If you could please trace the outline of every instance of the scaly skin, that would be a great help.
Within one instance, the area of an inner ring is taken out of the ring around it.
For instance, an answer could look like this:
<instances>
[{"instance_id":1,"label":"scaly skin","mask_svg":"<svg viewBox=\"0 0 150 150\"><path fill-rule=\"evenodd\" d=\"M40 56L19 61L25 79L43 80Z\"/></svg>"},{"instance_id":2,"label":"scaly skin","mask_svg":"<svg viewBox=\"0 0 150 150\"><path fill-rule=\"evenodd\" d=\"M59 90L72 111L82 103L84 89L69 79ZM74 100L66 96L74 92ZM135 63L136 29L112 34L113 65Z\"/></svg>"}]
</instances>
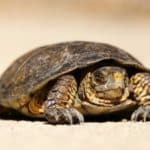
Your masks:
<instances>
[{"instance_id":1,"label":"scaly skin","mask_svg":"<svg viewBox=\"0 0 150 150\"><path fill-rule=\"evenodd\" d=\"M131 120L135 121L139 120L143 120L144 122L150 119L150 73L139 73L135 74L135 75L131 77L130 81L130 85L131 91L133 94L133 99L137 102L140 107L136 110L133 113L131 117Z\"/></svg>"},{"instance_id":2,"label":"scaly skin","mask_svg":"<svg viewBox=\"0 0 150 150\"><path fill-rule=\"evenodd\" d=\"M77 110L78 109L73 108L74 102L75 104L75 99L77 92L77 86L76 79L71 75L64 75L58 79L54 85L50 90L48 94L47 100L45 101L44 108L45 112L45 116L49 123L55 124L60 123L60 124L64 123L68 123L71 124L79 122L79 123L84 121L83 115Z\"/></svg>"},{"instance_id":3,"label":"scaly skin","mask_svg":"<svg viewBox=\"0 0 150 150\"><path fill-rule=\"evenodd\" d=\"M132 76L129 83L129 80L126 72L124 68L111 66L106 66L102 67L96 69L92 71L87 71L80 83L78 88L76 78L72 75L66 75L59 77L52 87L50 87L45 103L41 105L42 101L36 99L32 99L28 105L28 110L35 116L36 114L39 115L42 113L48 121L49 123L56 124L61 124L68 123L66 124L80 123L84 121L83 114L90 113L88 114L92 114L92 110L89 109L87 113L86 111L86 110L81 103L86 102L93 106L100 107L104 107L110 109L116 109L116 111L121 110L121 106L117 110L117 106L122 105L122 109L125 103L128 99L132 97L132 101L135 101L140 107L132 114L131 119L136 121L142 118L143 121L147 121L150 117L150 73L138 73ZM97 109L97 114L100 114L102 112ZM131 92L132 94L128 93ZM37 96L33 97L34 98Z\"/></svg>"}]
</instances>

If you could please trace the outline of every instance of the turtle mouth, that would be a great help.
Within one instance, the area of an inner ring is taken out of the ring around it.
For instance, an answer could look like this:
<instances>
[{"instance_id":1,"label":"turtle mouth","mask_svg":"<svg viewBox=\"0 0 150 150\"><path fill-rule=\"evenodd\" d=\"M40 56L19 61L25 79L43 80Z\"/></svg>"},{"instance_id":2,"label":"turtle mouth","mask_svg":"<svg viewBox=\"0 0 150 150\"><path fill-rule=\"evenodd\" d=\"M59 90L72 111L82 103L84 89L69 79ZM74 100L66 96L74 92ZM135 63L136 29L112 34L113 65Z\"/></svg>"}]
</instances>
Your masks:
<instances>
[{"instance_id":1,"label":"turtle mouth","mask_svg":"<svg viewBox=\"0 0 150 150\"><path fill-rule=\"evenodd\" d=\"M100 92L96 92L97 97L100 98L107 99L113 101L117 101L118 98L119 100L122 96L124 92L123 89L119 88L115 89L107 90Z\"/></svg>"},{"instance_id":2,"label":"turtle mouth","mask_svg":"<svg viewBox=\"0 0 150 150\"><path fill-rule=\"evenodd\" d=\"M125 87L125 82L123 81L113 81L115 82L108 80L105 84L101 85L96 85L92 84L94 89L98 92L102 92L112 90L120 89L124 89Z\"/></svg>"},{"instance_id":3,"label":"turtle mouth","mask_svg":"<svg viewBox=\"0 0 150 150\"><path fill-rule=\"evenodd\" d=\"M107 90L100 92L98 92L90 88L89 89L85 89L85 92L86 100L90 103L97 106L102 106L109 107L119 104L122 99L123 96L124 98L124 90L120 88L115 89Z\"/></svg>"}]
</instances>

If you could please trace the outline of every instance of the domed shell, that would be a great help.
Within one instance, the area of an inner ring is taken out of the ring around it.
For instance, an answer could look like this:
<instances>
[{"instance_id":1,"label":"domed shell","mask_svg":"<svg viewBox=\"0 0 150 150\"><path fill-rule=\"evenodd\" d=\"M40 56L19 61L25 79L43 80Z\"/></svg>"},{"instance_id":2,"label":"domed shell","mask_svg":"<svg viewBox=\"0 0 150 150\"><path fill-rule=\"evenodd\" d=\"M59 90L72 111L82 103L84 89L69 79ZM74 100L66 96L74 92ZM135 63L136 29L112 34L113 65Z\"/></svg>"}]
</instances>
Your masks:
<instances>
[{"instance_id":1,"label":"domed shell","mask_svg":"<svg viewBox=\"0 0 150 150\"><path fill-rule=\"evenodd\" d=\"M14 61L10 67L5 71L1 77L0 82L0 104L14 100L19 98L23 96L27 96L31 93L42 87L50 81L53 80L62 75L70 72L79 68L84 68L104 60L108 60L110 59L115 61L123 65L127 66L131 66L143 70L147 69L136 59L125 51L121 49L108 44L91 42L76 41L74 42L67 42L51 45L41 47L31 51Z\"/></svg>"}]
</instances>

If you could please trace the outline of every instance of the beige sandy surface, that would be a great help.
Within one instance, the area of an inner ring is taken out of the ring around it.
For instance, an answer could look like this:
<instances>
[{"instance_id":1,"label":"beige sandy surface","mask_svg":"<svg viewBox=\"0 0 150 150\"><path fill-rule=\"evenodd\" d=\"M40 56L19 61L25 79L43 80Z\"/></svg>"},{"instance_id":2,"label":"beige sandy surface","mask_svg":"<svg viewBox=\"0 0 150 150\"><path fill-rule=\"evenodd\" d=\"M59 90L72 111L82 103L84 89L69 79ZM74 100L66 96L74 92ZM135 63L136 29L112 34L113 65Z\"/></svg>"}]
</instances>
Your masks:
<instances>
[{"instance_id":1,"label":"beige sandy surface","mask_svg":"<svg viewBox=\"0 0 150 150\"><path fill-rule=\"evenodd\" d=\"M26 3L19 4L11 1L11 5L5 8L1 6L0 17L1 15L0 24L0 75L14 59L31 49L42 45L71 40L87 40L111 43L125 49L133 54L147 66L150 66L150 18L142 19L136 19L139 17L129 17L131 14L127 14L130 19L125 18L126 12L124 12L124 17L114 18L111 15L106 17L100 16L99 15L95 16L95 13L91 15L80 15L78 11L70 12L71 8L67 11L68 7L61 8L61 6L57 7L52 5L50 15L45 16L49 11L43 8L42 12L32 11L31 7ZM80 149L85 150L95 150L93 149L102 150L126 150L130 149L141 150L150 150L150 123L112 122L106 122L102 123L98 122L94 123L87 123L80 125L67 126L65 125L53 126L40 121L33 122L29 121L0 120L0 150L25 150L34 149L38 150L45 149L53 150L57 149L66 150L76 150ZM43 5L38 4L38 10ZM27 7L22 9L22 5ZM32 2L32 5L35 6ZM82 9L83 5L80 9Z\"/></svg>"},{"instance_id":2,"label":"beige sandy surface","mask_svg":"<svg viewBox=\"0 0 150 150\"><path fill-rule=\"evenodd\" d=\"M42 122L38 122L18 121L20 122L12 121L0 121L0 127L1 135L0 133L1 145L2 149L24 150L31 149L41 150L41 149L45 150L49 149L53 150L58 149L67 150L65 149L72 150L79 150L77 149L87 150L102 149L107 150L111 149L116 150L125 150L129 149L142 150L150 150L149 138L150 140L150 127L149 123L113 123L109 122L105 123L88 123L80 125L68 126L64 125L60 126L55 126L47 125Z\"/></svg>"}]
</instances>

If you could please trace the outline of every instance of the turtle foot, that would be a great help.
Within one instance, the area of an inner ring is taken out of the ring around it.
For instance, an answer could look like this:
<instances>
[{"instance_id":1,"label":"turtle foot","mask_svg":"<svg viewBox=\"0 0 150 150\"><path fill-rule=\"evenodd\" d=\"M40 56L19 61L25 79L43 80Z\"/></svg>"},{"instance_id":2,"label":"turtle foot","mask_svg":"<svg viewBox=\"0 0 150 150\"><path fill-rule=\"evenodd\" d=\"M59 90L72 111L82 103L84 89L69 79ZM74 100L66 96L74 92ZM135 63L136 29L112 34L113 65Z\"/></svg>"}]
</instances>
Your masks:
<instances>
[{"instance_id":1,"label":"turtle foot","mask_svg":"<svg viewBox=\"0 0 150 150\"><path fill-rule=\"evenodd\" d=\"M144 105L146 106L141 106L136 110L132 113L131 118L132 121L137 121L142 120L143 122L150 121L150 105Z\"/></svg>"},{"instance_id":2,"label":"turtle foot","mask_svg":"<svg viewBox=\"0 0 150 150\"><path fill-rule=\"evenodd\" d=\"M45 112L45 117L48 121L49 123L54 124L75 124L84 122L84 118L82 114L77 110L75 108L71 108L55 107L50 107L46 109Z\"/></svg>"}]
</instances>

